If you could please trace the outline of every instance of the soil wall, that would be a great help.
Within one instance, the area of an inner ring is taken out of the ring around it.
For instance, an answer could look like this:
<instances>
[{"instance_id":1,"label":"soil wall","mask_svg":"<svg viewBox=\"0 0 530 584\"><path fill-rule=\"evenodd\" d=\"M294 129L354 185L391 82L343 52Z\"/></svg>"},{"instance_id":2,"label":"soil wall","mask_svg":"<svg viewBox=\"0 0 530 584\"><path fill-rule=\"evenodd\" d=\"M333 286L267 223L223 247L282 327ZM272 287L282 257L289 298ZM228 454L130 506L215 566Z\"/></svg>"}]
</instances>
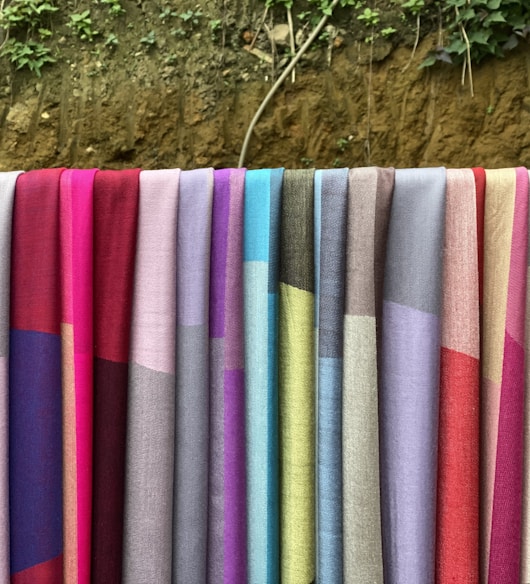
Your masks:
<instances>
[{"instance_id":1,"label":"soil wall","mask_svg":"<svg viewBox=\"0 0 530 584\"><path fill-rule=\"evenodd\" d=\"M297 70L295 84L288 81L273 99L254 131L246 161L246 167L327 167L373 165L402 167L431 166L465 167L472 166L498 167L530 164L530 49L527 44L502 60L489 60L473 69L475 97L470 96L469 85L461 86L461 68L448 66L418 70L418 64L435 41L429 36L421 42L414 60L410 63L411 49L382 44L375 46L347 39L338 48L314 50ZM227 167L236 165L247 126L271 84L271 66L243 49L242 24L233 20L235 40L218 60L207 34L195 31L172 63L163 44L152 51L133 51L125 46L103 55L87 50L64 54L59 63L48 68L39 80L28 73L6 73L0 85L0 170L59 166L112 168Z\"/></svg>"}]
</instances>

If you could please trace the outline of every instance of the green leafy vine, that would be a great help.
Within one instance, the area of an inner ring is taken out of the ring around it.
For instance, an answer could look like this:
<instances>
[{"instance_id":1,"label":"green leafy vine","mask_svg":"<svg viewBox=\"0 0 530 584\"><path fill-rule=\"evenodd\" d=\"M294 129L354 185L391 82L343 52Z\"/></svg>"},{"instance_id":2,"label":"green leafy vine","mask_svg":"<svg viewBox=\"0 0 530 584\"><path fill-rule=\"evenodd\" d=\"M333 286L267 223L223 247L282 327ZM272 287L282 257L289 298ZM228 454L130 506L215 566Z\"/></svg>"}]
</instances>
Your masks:
<instances>
[{"instance_id":1,"label":"green leafy vine","mask_svg":"<svg viewBox=\"0 0 530 584\"><path fill-rule=\"evenodd\" d=\"M530 4L525 0L444 0L442 8L444 19L444 27L447 34L446 44L438 47L430 53L421 65L425 67L432 66L438 61L458 64L467 61L474 64L479 63L485 58L489 56L500 58L504 57L506 53L519 45L530 33Z\"/></svg>"}]
</instances>

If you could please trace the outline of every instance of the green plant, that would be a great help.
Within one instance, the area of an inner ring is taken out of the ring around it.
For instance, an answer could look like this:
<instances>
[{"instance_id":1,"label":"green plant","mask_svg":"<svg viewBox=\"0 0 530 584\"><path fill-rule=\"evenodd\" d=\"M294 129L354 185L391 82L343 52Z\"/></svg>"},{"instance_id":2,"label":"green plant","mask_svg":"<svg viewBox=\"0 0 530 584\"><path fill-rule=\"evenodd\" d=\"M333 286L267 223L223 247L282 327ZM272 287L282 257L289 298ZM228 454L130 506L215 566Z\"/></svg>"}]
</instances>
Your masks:
<instances>
[{"instance_id":1,"label":"green plant","mask_svg":"<svg viewBox=\"0 0 530 584\"><path fill-rule=\"evenodd\" d=\"M198 25L200 21L200 17L202 16L202 10L192 10L190 9L185 12L178 14L178 16L181 20L194 26Z\"/></svg>"},{"instance_id":2,"label":"green plant","mask_svg":"<svg viewBox=\"0 0 530 584\"><path fill-rule=\"evenodd\" d=\"M487 56L503 57L507 51L511 50L530 34L530 4L525 0L445 0L443 5L444 25L448 34L448 44L438 47L428 55L421 66L425 67L433 65L438 61L444 61L452 63L478 63Z\"/></svg>"},{"instance_id":3,"label":"green plant","mask_svg":"<svg viewBox=\"0 0 530 584\"><path fill-rule=\"evenodd\" d=\"M104 45L110 47L114 47L118 46L119 43L118 38L114 33L110 33L107 37L105 41Z\"/></svg>"},{"instance_id":4,"label":"green plant","mask_svg":"<svg viewBox=\"0 0 530 584\"><path fill-rule=\"evenodd\" d=\"M100 33L92 29L92 21L90 17L90 10L87 9L80 13L74 13L69 15L69 21L67 25L74 33L77 36L82 40L86 40L92 42L94 37Z\"/></svg>"},{"instance_id":5,"label":"green plant","mask_svg":"<svg viewBox=\"0 0 530 584\"><path fill-rule=\"evenodd\" d=\"M8 6L0 10L0 28L7 30L12 30L16 28L31 31L39 29L42 25L45 17L57 12L58 8L46 0L13 0Z\"/></svg>"},{"instance_id":6,"label":"green plant","mask_svg":"<svg viewBox=\"0 0 530 584\"><path fill-rule=\"evenodd\" d=\"M222 19L211 19L208 24L209 26L210 31L212 40L215 40L219 35L222 31L222 23L223 25Z\"/></svg>"},{"instance_id":7,"label":"green plant","mask_svg":"<svg viewBox=\"0 0 530 584\"><path fill-rule=\"evenodd\" d=\"M51 37L53 33L52 32L51 30L45 28L39 27L37 30L37 32L40 38L42 38L42 39Z\"/></svg>"},{"instance_id":8,"label":"green plant","mask_svg":"<svg viewBox=\"0 0 530 584\"><path fill-rule=\"evenodd\" d=\"M292 8L293 4L293 0L266 0L266 6L269 7L277 6L281 6L285 8Z\"/></svg>"},{"instance_id":9,"label":"green plant","mask_svg":"<svg viewBox=\"0 0 530 584\"><path fill-rule=\"evenodd\" d=\"M425 4L425 0L407 0L404 2L402 2L401 7L407 11L414 16L416 16L424 10Z\"/></svg>"},{"instance_id":10,"label":"green plant","mask_svg":"<svg viewBox=\"0 0 530 584\"><path fill-rule=\"evenodd\" d=\"M174 53L170 53L172 54L167 55L164 60L164 64L171 66L175 65L178 61L178 58L176 54Z\"/></svg>"},{"instance_id":11,"label":"green plant","mask_svg":"<svg viewBox=\"0 0 530 584\"><path fill-rule=\"evenodd\" d=\"M379 16L379 12L370 8L366 7L361 14L357 15L357 20L364 22L367 27L372 27L378 24L380 20Z\"/></svg>"},{"instance_id":12,"label":"green plant","mask_svg":"<svg viewBox=\"0 0 530 584\"><path fill-rule=\"evenodd\" d=\"M209 21L209 26L212 33L216 32L220 27L221 29L222 21L221 19L213 19Z\"/></svg>"},{"instance_id":13,"label":"green plant","mask_svg":"<svg viewBox=\"0 0 530 584\"><path fill-rule=\"evenodd\" d=\"M155 32L151 30L151 31L148 32L148 34L140 39L140 43L147 47L151 47L155 45L156 45L156 39Z\"/></svg>"},{"instance_id":14,"label":"green plant","mask_svg":"<svg viewBox=\"0 0 530 584\"><path fill-rule=\"evenodd\" d=\"M125 12L125 11L121 5L121 4L120 0L99 0L100 4L108 5L110 14L114 16L119 16L126 13Z\"/></svg>"},{"instance_id":15,"label":"green plant","mask_svg":"<svg viewBox=\"0 0 530 584\"><path fill-rule=\"evenodd\" d=\"M331 4L332 4L331 0L309 0L310 3L316 5L319 12L326 15L330 16L332 12ZM363 4L362 0L340 0L339 5L342 7L352 7L356 9L361 8Z\"/></svg>"},{"instance_id":16,"label":"green plant","mask_svg":"<svg viewBox=\"0 0 530 584\"><path fill-rule=\"evenodd\" d=\"M416 20L416 31L414 45L408 63L403 67L402 72L408 68L414 59L420 38L421 22L422 13L425 7L425 0L401 0L401 7L406 11L402 14L404 23L407 19L405 12L411 14ZM436 3L439 0L435 0Z\"/></svg>"},{"instance_id":17,"label":"green plant","mask_svg":"<svg viewBox=\"0 0 530 584\"><path fill-rule=\"evenodd\" d=\"M332 6L333 0L308 0L308 4L315 6L316 10L308 10L298 13L298 18L303 21L310 20L314 20L315 17L319 17L324 14L330 16L332 12ZM280 7L284 9L293 9L293 0L266 0L265 2L266 8ZM363 0L340 0L338 4L342 7L352 7L357 9L362 7L364 3Z\"/></svg>"},{"instance_id":18,"label":"green plant","mask_svg":"<svg viewBox=\"0 0 530 584\"><path fill-rule=\"evenodd\" d=\"M383 28L380 32L381 32L381 36L385 38L388 37L397 32L397 31L394 27L390 26L390 27Z\"/></svg>"},{"instance_id":19,"label":"green plant","mask_svg":"<svg viewBox=\"0 0 530 584\"><path fill-rule=\"evenodd\" d=\"M25 67L34 73L37 77L41 77L41 68L48 63L53 63L56 61L51 54L51 50L38 41L30 40L23 42L11 38L6 41L0 50L0 57L7 57L17 70Z\"/></svg>"},{"instance_id":20,"label":"green plant","mask_svg":"<svg viewBox=\"0 0 530 584\"><path fill-rule=\"evenodd\" d=\"M186 30L184 28L180 27L176 27L170 30L170 34L175 37L185 37L187 34Z\"/></svg>"},{"instance_id":21,"label":"green plant","mask_svg":"<svg viewBox=\"0 0 530 584\"><path fill-rule=\"evenodd\" d=\"M344 152L346 148L349 144L349 139L345 138L339 138L336 143L337 145L338 150L342 153Z\"/></svg>"},{"instance_id":22,"label":"green plant","mask_svg":"<svg viewBox=\"0 0 530 584\"><path fill-rule=\"evenodd\" d=\"M59 9L49 0L13 0L9 5L0 9L0 29L4 31L4 41L0 46L0 57L6 58L18 69L27 68L40 78L41 69L45 64L55 62L51 49L42 42L52 35L49 22L50 16Z\"/></svg>"},{"instance_id":23,"label":"green plant","mask_svg":"<svg viewBox=\"0 0 530 584\"><path fill-rule=\"evenodd\" d=\"M328 46L330 38L330 31L324 28L318 37L318 41L324 45L324 46Z\"/></svg>"},{"instance_id":24,"label":"green plant","mask_svg":"<svg viewBox=\"0 0 530 584\"><path fill-rule=\"evenodd\" d=\"M311 16L312 15L311 11L301 11L303 12L299 12L296 17L302 22L308 20Z\"/></svg>"},{"instance_id":25,"label":"green plant","mask_svg":"<svg viewBox=\"0 0 530 584\"><path fill-rule=\"evenodd\" d=\"M164 23L166 19L170 17L175 17L177 16L177 12L169 7L166 7L160 12L159 17Z\"/></svg>"}]
</instances>

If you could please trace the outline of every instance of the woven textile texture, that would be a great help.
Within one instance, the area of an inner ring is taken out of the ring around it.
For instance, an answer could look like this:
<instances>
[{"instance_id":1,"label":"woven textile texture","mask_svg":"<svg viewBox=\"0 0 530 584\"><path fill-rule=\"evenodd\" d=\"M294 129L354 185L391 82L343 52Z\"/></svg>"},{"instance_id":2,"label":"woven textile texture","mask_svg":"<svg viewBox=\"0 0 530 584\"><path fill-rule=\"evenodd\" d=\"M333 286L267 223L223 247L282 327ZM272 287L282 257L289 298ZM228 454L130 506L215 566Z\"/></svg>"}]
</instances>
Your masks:
<instances>
[{"instance_id":1,"label":"woven textile texture","mask_svg":"<svg viewBox=\"0 0 530 584\"><path fill-rule=\"evenodd\" d=\"M530 413L528 359L529 174L527 169L370 168L323 170L246 169L85 170L61 168L0 173L0 584L525 584L530 582Z\"/></svg>"}]
</instances>

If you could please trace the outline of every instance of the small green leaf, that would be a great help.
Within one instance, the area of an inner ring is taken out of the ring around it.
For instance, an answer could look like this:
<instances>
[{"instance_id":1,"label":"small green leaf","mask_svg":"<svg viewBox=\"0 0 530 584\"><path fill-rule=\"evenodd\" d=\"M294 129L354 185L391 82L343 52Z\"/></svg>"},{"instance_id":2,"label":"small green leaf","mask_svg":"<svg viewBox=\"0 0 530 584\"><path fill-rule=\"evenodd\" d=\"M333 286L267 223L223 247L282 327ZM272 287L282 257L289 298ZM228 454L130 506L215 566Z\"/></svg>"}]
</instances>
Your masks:
<instances>
[{"instance_id":1,"label":"small green leaf","mask_svg":"<svg viewBox=\"0 0 530 584\"><path fill-rule=\"evenodd\" d=\"M452 41L446 49L448 53L462 54L466 52L467 47L465 43L462 39L458 38L456 38L452 40Z\"/></svg>"},{"instance_id":2,"label":"small green leaf","mask_svg":"<svg viewBox=\"0 0 530 584\"><path fill-rule=\"evenodd\" d=\"M461 22L468 21L472 19L476 16L476 14L473 8L467 8L459 12L459 14L457 18L457 22Z\"/></svg>"},{"instance_id":3,"label":"small green leaf","mask_svg":"<svg viewBox=\"0 0 530 584\"><path fill-rule=\"evenodd\" d=\"M483 21L484 26L489 27L491 24L496 23L503 23L507 22L504 16L501 12L498 11L490 13Z\"/></svg>"},{"instance_id":4,"label":"small green leaf","mask_svg":"<svg viewBox=\"0 0 530 584\"><path fill-rule=\"evenodd\" d=\"M418 68L420 69L433 66L436 62L437 60L435 55L434 54L430 54L425 58L419 66Z\"/></svg>"},{"instance_id":5,"label":"small green leaf","mask_svg":"<svg viewBox=\"0 0 530 584\"><path fill-rule=\"evenodd\" d=\"M469 32L468 37L470 44L476 44L489 45L489 40L491 35L491 31L487 29L478 29L480 30Z\"/></svg>"},{"instance_id":6,"label":"small green leaf","mask_svg":"<svg viewBox=\"0 0 530 584\"><path fill-rule=\"evenodd\" d=\"M496 10L500 8L501 4L501 0L488 0L487 4L487 8L490 10Z\"/></svg>"}]
</instances>

